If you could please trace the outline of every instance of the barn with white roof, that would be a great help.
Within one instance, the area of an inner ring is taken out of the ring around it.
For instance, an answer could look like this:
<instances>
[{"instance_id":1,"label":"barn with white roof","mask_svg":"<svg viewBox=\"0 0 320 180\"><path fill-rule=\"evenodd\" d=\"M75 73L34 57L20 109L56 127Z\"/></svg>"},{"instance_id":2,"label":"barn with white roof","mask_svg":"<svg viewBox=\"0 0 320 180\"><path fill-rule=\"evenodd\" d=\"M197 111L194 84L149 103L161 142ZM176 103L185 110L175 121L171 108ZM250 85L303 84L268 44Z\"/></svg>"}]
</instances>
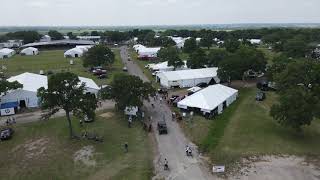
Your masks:
<instances>
[{"instance_id":1,"label":"barn with white roof","mask_svg":"<svg viewBox=\"0 0 320 180\"><path fill-rule=\"evenodd\" d=\"M212 85L189 96L177 103L178 108L182 109L196 112L200 112L204 115L209 114L215 115L216 114L221 114L224 109L226 108L236 100L238 96L238 90L219 84L215 84L217 85Z\"/></svg>"},{"instance_id":2,"label":"barn with white roof","mask_svg":"<svg viewBox=\"0 0 320 180\"><path fill-rule=\"evenodd\" d=\"M37 55L39 54L39 50L37 48L31 47L30 47L23 49L20 53L20 55L30 56Z\"/></svg>"},{"instance_id":3,"label":"barn with white roof","mask_svg":"<svg viewBox=\"0 0 320 180\"><path fill-rule=\"evenodd\" d=\"M26 107L29 108L34 108L39 107L39 100L37 96L37 90L42 87L47 88L48 86L48 80L47 76L31 73L26 72L26 73L21 74L7 79L7 81L12 82L16 81L23 85L23 88L10 91L5 94L0 98L1 100L0 102L1 106L8 103L11 104L16 104L17 107L22 108ZM81 83L85 83L86 91L93 94L97 95L100 88L98 86L92 79L85 78L83 77L78 77L81 82Z\"/></svg>"},{"instance_id":4,"label":"barn with white roof","mask_svg":"<svg viewBox=\"0 0 320 180\"><path fill-rule=\"evenodd\" d=\"M6 48L2 48L4 49L0 49L0 59L4 59L12 57L15 53L16 52L12 49Z\"/></svg>"},{"instance_id":5,"label":"barn with white roof","mask_svg":"<svg viewBox=\"0 0 320 180\"><path fill-rule=\"evenodd\" d=\"M218 68L205 68L201 69L195 69L183 70L173 71L163 72L157 73L157 81L160 82L160 86L168 88L177 87L183 88L188 87L192 87L196 86L201 83L211 84L220 83L220 79L218 78L217 73Z\"/></svg>"}]
</instances>

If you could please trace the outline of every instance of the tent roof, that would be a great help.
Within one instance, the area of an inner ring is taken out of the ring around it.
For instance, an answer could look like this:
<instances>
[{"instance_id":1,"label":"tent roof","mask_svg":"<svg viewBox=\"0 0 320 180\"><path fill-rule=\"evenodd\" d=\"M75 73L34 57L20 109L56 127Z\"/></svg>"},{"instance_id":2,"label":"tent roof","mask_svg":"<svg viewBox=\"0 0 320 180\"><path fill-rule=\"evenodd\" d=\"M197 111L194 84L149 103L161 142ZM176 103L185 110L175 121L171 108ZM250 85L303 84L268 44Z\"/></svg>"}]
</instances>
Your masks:
<instances>
[{"instance_id":1,"label":"tent roof","mask_svg":"<svg viewBox=\"0 0 320 180\"><path fill-rule=\"evenodd\" d=\"M213 110L233 95L238 92L238 90L230 88L231 87L224 86L220 84L216 84L208 87L195 93L192 95L187 97L178 103L178 106L181 106L194 107L206 110Z\"/></svg>"},{"instance_id":2,"label":"tent roof","mask_svg":"<svg viewBox=\"0 0 320 180\"><path fill-rule=\"evenodd\" d=\"M191 79L208 78L213 77L217 77L217 72L218 68L214 68L216 67L212 68L194 69L184 70L174 71L162 72L160 73L164 76L170 81L186 80Z\"/></svg>"},{"instance_id":3,"label":"tent roof","mask_svg":"<svg viewBox=\"0 0 320 180\"><path fill-rule=\"evenodd\" d=\"M23 85L23 88L21 89L28 91L37 92L37 90L42 87L48 88L47 87L47 76L40 75L32 73L29 73L27 72L10 78L7 80L10 82L18 81L19 83Z\"/></svg>"},{"instance_id":4,"label":"tent roof","mask_svg":"<svg viewBox=\"0 0 320 180\"><path fill-rule=\"evenodd\" d=\"M151 67L153 70L157 70L168 69L172 69L175 67L173 66L168 66L168 61L164 61L166 62L163 62L156 64ZM187 64L186 66L187 62L186 61L182 61L184 62L184 64L183 68L187 68Z\"/></svg>"},{"instance_id":5,"label":"tent roof","mask_svg":"<svg viewBox=\"0 0 320 180\"><path fill-rule=\"evenodd\" d=\"M10 78L7 80L10 82L18 81L19 83L23 85L23 90L35 92L40 88L43 87L47 88L48 86L48 81L47 76L30 73L27 72ZM79 77L79 81L80 79L81 83L85 83L85 87L87 88L96 89L100 89L96 83L91 79L82 77Z\"/></svg>"},{"instance_id":6,"label":"tent roof","mask_svg":"<svg viewBox=\"0 0 320 180\"><path fill-rule=\"evenodd\" d=\"M0 49L0 54L9 54L13 52L14 52L14 50L7 48L2 48L4 49Z\"/></svg>"},{"instance_id":7,"label":"tent roof","mask_svg":"<svg viewBox=\"0 0 320 180\"><path fill-rule=\"evenodd\" d=\"M29 47L24 49L20 52L24 52L28 50L34 51L38 51L38 49L33 47Z\"/></svg>"},{"instance_id":8,"label":"tent roof","mask_svg":"<svg viewBox=\"0 0 320 180\"><path fill-rule=\"evenodd\" d=\"M63 54L68 54L77 53L82 54L83 52L84 51L80 48L73 48L68 50Z\"/></svg>"}]
</instances>

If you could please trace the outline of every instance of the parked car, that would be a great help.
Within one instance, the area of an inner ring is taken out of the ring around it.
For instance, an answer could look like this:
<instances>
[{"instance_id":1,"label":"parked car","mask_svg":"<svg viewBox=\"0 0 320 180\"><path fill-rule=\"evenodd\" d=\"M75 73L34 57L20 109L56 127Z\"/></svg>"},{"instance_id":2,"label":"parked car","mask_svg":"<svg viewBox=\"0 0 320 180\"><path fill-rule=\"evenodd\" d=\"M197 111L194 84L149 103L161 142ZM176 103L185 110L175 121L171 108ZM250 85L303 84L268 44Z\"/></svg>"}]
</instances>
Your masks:
<instances>
[{"instance_id":1,"label":"parked car","mask_svg":"<svg viewBox=\"0 0 320 180\"><path fill-rule=\"evenodd\" d=\"M128 71L127 67L123 67L123 71L127 72Z\"/></svg>"},{"instance_id":2,"label":"parked car","mask_svg":"<svg viewBox=\"0 0 320 180\"><path fill-rule=\"evenodd\" d=\"M0 140L8 140L12 138L14 131L12 128L4 128L6 129L2 129L0 132Z\"/></svg>"},{"instance_id":3,"label":"parked car","mask_svg":"<svg viewBox=\"0 0 320 180\"><path fill-rule=\"evenodd\" d=\"M108 73L107 72L106 70L102 69L96 69L98 70L93 70L92 73L97 76L104 74Z\"/></svg>"},{"instance_id":4,"label":"parked car","mask_svg":"<svg viewBox=\"0 0 320 180\"><path fill-rule=\"evenodd\" d=\"M99 79L103 79L107 78L107 75L106 74L102 74L98 76Z\"/></svg>"},{"instance_id":5,"label":"parked car","mask_svg":"<svg viewBox=\"0 0 320 180\"><path fill-rule=\"evenodd\" d=\"M256 101L263 101L266 97L265 92L262 91L258 91L256 95Z\"/></svg>"},{"instance_id":6,"label":"parked car","mask_svg":"<svg viewBox=\"0 0 320 180\"><path fill-rule=\"evenodd\" d=\"M167 94L168 92L168 90L164 88L160 88L159 90L158 88L158 93L161 94Z\"/></svg>"},{"instance_id":7,"label":"parked car","mask_svg":"<svg viewBox=\"0 0 320 180\"><path fill-rule=\"evenodd\" d=\"M172 95L170 99L171 102L175 101L175 99L179 97L178 95Z\"/></svg>"},{"instance_id":8,"label":"parked car","mask_svg":"<svg viewBox=\"0 0 320 180\"><path fill-rule=\"evenodd\" d=\"M256 84L257 88L261 90L262 91L268 91L269 90L268 81L261 81Z\"/></svg>"},{"instance_id":9,"label":"parked car","mask_svg":"<svg viewBox=\"0 0 320 180\"><path fill-rule=\"evenodd\" d=\"M163 134L168 134L167 126L165 121L163 120L164 121L159 121L157 125L157 129L158 129L160 135Z\"/></svg>"}]
</instances>

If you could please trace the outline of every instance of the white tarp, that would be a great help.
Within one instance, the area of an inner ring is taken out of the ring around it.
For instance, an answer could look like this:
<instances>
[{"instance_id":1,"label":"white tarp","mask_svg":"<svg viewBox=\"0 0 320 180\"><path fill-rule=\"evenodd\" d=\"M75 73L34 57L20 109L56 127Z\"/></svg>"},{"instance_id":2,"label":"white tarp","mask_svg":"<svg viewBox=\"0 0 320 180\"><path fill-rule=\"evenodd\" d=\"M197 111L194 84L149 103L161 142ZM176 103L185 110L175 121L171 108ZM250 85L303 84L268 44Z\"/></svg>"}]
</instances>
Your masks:
<instances>
[{"instance_id":1,"label":"white tarp","mask_svg":"<svg viewBox=\"0 0 320 180\"><path fill-rule=\"evenodd\" d=\"M223 107L223 102L227 103L224 105L228 106L233 102L235 101L238 95L238 90L219 84L217 84L208 87L193 94L178 102L177 106L180 108L187 109L186 107L198 108L202 110L201 111L209 113L213 110L217 108L218 108L218 114L222 113Z\"/></svg>"}]
</instances>

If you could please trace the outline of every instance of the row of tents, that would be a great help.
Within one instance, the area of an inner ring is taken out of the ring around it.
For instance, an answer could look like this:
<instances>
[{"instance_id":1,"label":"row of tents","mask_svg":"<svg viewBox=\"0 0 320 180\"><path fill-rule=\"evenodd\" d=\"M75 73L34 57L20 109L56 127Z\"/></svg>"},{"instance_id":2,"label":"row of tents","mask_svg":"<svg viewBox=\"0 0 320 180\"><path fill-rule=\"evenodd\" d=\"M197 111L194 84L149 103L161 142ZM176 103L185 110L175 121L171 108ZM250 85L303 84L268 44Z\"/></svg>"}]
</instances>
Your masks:
<instances>
[{"instance_id":1,"label":"row of tents","mask_svg":"<svg viewBox=\"0 0 320 180\"><path fill-rule=\"evenodd\" d=\"M4 49L0 49L0 59L4 59L9 58L16 54L16 51L12 49L6 48L2 48ZM27 48L26 48L20 51L20 55L30 56L37 55L39 54L39 50L37 48L29 47Z\"/></svg>"}]
</instances>

